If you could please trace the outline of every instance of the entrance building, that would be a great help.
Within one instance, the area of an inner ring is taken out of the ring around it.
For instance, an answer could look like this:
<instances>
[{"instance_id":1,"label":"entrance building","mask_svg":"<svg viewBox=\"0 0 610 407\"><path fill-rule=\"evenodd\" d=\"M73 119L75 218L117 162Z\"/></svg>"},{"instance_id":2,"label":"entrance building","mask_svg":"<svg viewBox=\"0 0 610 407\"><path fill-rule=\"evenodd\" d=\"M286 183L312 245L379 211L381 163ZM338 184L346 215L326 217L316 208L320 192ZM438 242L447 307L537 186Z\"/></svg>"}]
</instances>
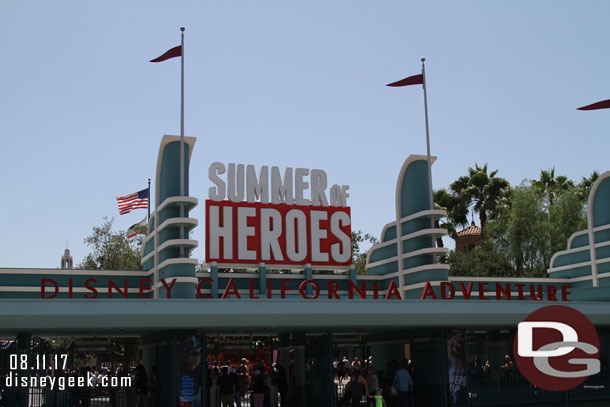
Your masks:
<instances>
[{"instance_id":1,"label":"entrance building","mask_svg":"<svg viewBox=\"0 0 610 407\"><path fill-rule=\"evenodd\" d=\"M572 235L564 251L554 254L548 278L484 278L448 276L448 266L437 261L448 249L435 247L434 240L447 232L433 225L445 212L433 209L428 194L428 166L425 156L410 156L400 169L395 197L396 209L380 233L380 242L369 250L366 275L358 275L345 256L350 223L345 185L328 187L322 170L286 170L282 179L278 170L261 168L259 172L243 166L214 163L210 168L210 199L206 201L206 264L202 269L188 253L199 244L188 235L200 222L193 216L199 201L188 195L188 166L195 138L163 137L157 163L155 202L142 252L143 271L122 271L59 269L0 269L0 338L17 340L18 353L28 355L32 336L64 336L87 337L140 336L143 365L149 373L157 366L159 406L216 406L214 363L235 365L244 357L264 360L263 364L279 363L285 370L288 387L285 404L297 406L335 406L343 385L332 363L337 359L371 359L387 401L392 398L392 379L398 363L410 359L414 384L413 401L415 406L547 404L610 401L610 171L601 175L591 190L588 207L588 229ZM593 323L600 338L600 371L572 390L559 392L544 391L527 382L514 363L513 343L518 323L542 306L559 304L577 309ZM180 195L178 181L180 148L184 148L185 193ZM304 172L311 174L307 185L312 191L309 206L304 204ZM27 376L29 369L19 368L17 373Z\"/></svg>"}]
</instances>

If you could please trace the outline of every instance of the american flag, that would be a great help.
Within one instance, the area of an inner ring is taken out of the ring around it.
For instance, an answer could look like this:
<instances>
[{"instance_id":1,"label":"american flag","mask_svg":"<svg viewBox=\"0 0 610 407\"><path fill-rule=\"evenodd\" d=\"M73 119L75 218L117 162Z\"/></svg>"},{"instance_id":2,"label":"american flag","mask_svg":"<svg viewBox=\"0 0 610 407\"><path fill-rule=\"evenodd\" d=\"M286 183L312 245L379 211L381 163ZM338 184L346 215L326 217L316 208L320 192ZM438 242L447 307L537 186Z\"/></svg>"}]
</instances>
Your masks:
<instances>
[{"instance_id":1,"label":"american flag","mask_svg":"<svg viewBox=\"0 0 610 407\"><path fill-rule=\"evenodd\" d=\"M120 215L126 214L132 211L132 210L141 208L146 210L148 207L150 190L149 188L124 196L116 198L118 202L118 207Z\"/></svg>"}]
</instances>

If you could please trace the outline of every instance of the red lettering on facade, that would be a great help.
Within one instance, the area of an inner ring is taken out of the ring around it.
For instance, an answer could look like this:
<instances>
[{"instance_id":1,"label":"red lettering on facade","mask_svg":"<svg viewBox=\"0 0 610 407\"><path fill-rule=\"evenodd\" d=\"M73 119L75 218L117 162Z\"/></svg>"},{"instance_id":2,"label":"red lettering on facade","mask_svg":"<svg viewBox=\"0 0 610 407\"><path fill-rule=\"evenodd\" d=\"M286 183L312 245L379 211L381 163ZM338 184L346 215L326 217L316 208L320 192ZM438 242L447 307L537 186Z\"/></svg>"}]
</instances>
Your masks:
<instances>
[{"instance_id":1,"label":"red lettering on facade","mask_svg":"<svg viewBox=\"0 0 610 407\"><path fill-rule=\"evenodd\" d=\"M235 283L232 278L230 278L226 288L225 289L221 299L226 299L229 295L234 295L238 299L242 298L241 297Z\"/></svg>"},{"instance_id":2,"label":"red lettering on facade","mask_svg":"<svg viewBox=\"0 0 610 407\"><path fill-rule=\"evenodd\" d=\"M427 281L423 292L421 298L423 300L424 300L428 297L432 297L431 298L436 300L437 298L433 288L429 281Z\"/></svg>"},{"instance_id":3,"label":"red lettering on facade","mask_svg":"<svg viewBox=\"0 0 610 407\"><path fill-rule=\"evenodd\" d=\"M56 297L59 291L59 287L56 281L52 279L45 278L41 278L41 298L46 299L52 299ZM49 297L45 296L45 288L48 282L52 284L54 288L54 292Z\"/></svg>"},{"instance_id":4,"label":"red lettering on facade","mask_svg":"<svg viewBox=\"0 0 610 407\"><path fill-rule=\"evenodd\" d=\"M448 282L441 282L441 298L444 299L453 299L455 296L455 289L452 283ZM445 288L449 288L449 293L448 295Z\"/></svg>"},{"instance_id":5,"label":"red lettering on facade","mask_svg":"<svg viewBox=\"0 0 610 407\"><path fill-rule=\"evenodd\" d=\"M214 298L213 295L206 296L202 294L201 287L202 285L208 283L213 285L214 281L214 280L210 278L206 278L201 280L200 280L197 286L196 287L196 292L198 297L204 299L210 299Z\"/></svg>"}]
</instances>

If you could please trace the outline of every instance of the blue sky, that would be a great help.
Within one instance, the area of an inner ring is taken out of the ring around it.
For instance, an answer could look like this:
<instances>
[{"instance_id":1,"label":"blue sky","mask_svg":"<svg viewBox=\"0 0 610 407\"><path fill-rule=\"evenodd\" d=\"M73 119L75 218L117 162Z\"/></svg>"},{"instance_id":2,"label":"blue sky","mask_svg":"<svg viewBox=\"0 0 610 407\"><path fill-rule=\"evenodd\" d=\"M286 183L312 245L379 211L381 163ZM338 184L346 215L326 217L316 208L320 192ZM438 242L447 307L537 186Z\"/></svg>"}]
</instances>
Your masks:
<instances>
[{"instance_id":1,"label":"blue sky","mask_svg":"<svg viewBox=\"0 0 610 407\"><path fill-rule=\"evenodd\" d=\"M57 267L67 241L77 263L89 252L82 240L106 217L115 217L115 228L123 230L146 215L144 209L119 217L115 197L142 189L154 174L161 135L179 133L179 60L153 64L147 61L179 43L179 26L186 26L185 133L198 139L191 166L191 194L201 201L191 216L201 220L194 237L204 244L203 204L211 184L206 175L212 161L325 169L330 183L349 184L353 227L378 235L383 225L393 219L396 179L401 165L410 153L426 154L422 88L388 88L383 85L421 71L420 57L426 57L432 153L439 158L433 169L434 188L445 187L475 163L486 163L515 185L555 165L557 172L578 180L594 171L610 170L608 158L610 111L579 112L576 107L610 98L610 56L608 50L610 3L605 1L444 1L422 2L392 1L167 1L43 2L7 0L0 7L0 48L4 56L0 87L0 231L0 267ZM204 258L201 247L193 256Z\"/></svg>"}]
</instances>

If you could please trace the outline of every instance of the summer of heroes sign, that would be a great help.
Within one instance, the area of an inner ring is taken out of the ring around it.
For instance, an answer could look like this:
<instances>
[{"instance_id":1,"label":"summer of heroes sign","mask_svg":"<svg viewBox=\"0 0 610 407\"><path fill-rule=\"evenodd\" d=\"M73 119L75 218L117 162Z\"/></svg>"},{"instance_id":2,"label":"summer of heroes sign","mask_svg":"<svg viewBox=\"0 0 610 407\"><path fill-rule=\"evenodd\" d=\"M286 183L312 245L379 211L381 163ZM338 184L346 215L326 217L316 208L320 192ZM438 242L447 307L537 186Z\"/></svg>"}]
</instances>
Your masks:
<instances>
[{"instance_id":1,"label":"summer of heroes sign","mask_svg":"<svg viewBox=\"0 0 610 407\"><path fill-rule=\"evenodd\" d=\"M209 198L206 202L206 263L216 262L220 266L257 266L262 263L268 266L301 266L309 264L313 267L345 268L351 264L351 224L350 209L346 204L349 186L345 185L328 186L327 175L323 170L296 168L286 168L282 173L278 167L261 166L258 173L253 165L214 163L209 168L209 178L214 184L209 190Z\"/></svg>"}]
</instances>

